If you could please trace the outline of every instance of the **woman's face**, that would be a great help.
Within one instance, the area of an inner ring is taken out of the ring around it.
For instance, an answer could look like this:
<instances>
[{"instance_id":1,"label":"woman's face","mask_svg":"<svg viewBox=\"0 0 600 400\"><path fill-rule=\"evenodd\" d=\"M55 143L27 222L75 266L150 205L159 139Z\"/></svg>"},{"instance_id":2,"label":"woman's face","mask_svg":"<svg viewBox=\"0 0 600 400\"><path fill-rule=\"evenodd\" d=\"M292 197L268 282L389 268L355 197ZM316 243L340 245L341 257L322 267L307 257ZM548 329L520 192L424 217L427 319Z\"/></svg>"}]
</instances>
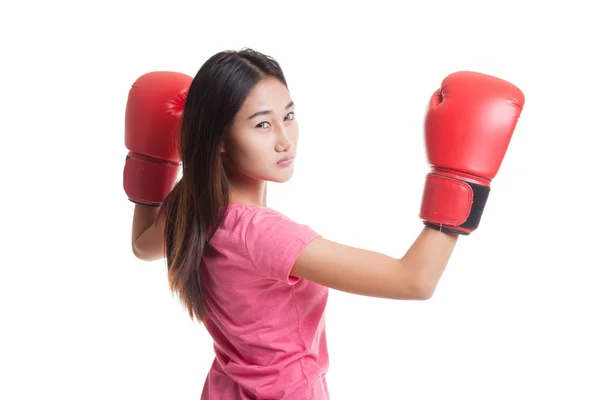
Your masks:
<instances>
[{"instance_id":1,"label":"woman's face","mask_svg":"<svg viewBox=\"0 0 600 400\"><path fill-rule=\"evenodd\" d=\"M226 135L222 149L222 156L228 172L235 172L229 179L256 180L283 182L289 180L293 174L294 160L298 138L298 127L294 112L295 108L288 90L277 78L268 77L259 82L250 93L234 119L230 132Z\"/></svg>"}]
</instances>

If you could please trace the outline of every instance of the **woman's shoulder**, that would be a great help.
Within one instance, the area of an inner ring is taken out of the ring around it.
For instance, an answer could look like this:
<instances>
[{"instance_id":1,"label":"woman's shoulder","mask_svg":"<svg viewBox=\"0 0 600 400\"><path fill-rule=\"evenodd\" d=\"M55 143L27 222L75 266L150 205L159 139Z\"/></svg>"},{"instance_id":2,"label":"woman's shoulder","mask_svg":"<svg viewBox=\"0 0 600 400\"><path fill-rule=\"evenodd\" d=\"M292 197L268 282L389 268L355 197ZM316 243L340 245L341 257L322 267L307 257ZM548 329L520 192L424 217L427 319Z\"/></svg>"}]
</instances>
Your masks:
<instances>
[{"instance_id":1,"label":"woman's shoulder","mask_svg":"<svg viewBox=\"0 0 600 400\"><path fill-rule=\"evenodd\" d=\"M300 222L280 211L270 207L235 203L228 207L228 218L230 222L241 227L245 232L247 237L257 237L269 233L272 235L297 235L301 237L310 237L316 234L309 225Z\"/></svg>"},{"instance_id":2,"label":"woman's shoulder","mask_svg":"<svg viewBox=\"0 0 600 400\"><path fill-rule=\"evenodd\" d=\"M274 221L279 219L289 221L293 221L288 216L281 212L270 207L257 205L234 203L227 206L227 217L235 219L242 219L259 221L268 220Z\"/></svg>"}]
</instances>

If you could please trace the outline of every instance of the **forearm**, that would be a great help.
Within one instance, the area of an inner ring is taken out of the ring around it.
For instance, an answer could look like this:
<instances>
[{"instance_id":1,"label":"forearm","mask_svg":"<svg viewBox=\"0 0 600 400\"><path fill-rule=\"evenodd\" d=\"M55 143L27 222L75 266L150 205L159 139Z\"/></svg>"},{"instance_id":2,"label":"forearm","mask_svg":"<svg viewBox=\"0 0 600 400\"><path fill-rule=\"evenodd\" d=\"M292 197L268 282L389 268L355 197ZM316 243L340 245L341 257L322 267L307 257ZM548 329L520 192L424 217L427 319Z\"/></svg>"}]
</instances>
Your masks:
<instances>
[{"instance_id":1,"label":"forearm","mask_svg":"<svg viewBox=\"0 0 600 400\"><path fill-rule=\"evenodd\" d=\"M159 211L159 207L153 207L140 205L136 204L134 210L133 220L132 227L132 241L134 241L142 235L144 231L150 227L156 220Z\"/></svg>"},{"instance_id":2,"label":"forearm","mask_svg":"<svg viewBox=\"0 0 600 400\"><path fill-rule=\"evenodd\" d=\"M135 204L132 226L132 232L131 243L134 254L139 258L145 260L153 260L162 257L161 243L160 239L160 228L148 229L155 224L157 217L160 208Z\"/></svg>"},{"instance_id":3,"label":"forearm","mask_svg":"<svg viewBox=\"0 0 600 400\"><path fill-rule=\"evenodd\" d=\"M431 228L425 227L412 245L401 259L402 264L415 272L415 278L425 297L430 297L433 293L447 265L452 254L458 239L458 235L438 231Z\"/></svg>"}]
</instances>

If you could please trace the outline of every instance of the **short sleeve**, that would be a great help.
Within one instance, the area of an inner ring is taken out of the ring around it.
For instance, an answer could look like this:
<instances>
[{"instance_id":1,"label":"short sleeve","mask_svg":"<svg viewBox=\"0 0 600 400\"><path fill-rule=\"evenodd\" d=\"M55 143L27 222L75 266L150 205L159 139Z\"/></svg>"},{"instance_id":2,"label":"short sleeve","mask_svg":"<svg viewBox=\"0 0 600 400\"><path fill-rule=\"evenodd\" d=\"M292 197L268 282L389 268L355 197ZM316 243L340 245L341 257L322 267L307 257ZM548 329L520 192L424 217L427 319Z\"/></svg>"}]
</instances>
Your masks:
<instances>
[{"instance_id":1,"label":"short sleeve","mask_svg":"<svg viewBox=\"0 0 600 400\"><path fill-rule=\"evenodd\" d=\"M249 258L259 274L290 285L296 283L298 279L289 275L294 263L302 250L313 240L320 236L310 226L297 223L284 215L269 209L264 209L254 214L248 223L245 240Z\"/></svg>"}]
</instances>

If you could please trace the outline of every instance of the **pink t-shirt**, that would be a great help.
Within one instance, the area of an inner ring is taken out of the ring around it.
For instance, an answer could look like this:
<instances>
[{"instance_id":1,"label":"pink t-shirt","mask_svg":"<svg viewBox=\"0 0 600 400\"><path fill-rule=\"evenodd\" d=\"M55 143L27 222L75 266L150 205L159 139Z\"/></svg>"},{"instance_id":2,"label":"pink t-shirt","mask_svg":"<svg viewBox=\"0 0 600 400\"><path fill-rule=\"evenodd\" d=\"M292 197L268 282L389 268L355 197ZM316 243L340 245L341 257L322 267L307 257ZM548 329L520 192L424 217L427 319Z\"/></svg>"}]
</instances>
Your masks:
<instances>
[{"instance_id":1,"label":"pink t-shirt","mask_svg":"<svg viewBox=\"0 0 600 400\"><path fill-rule=\"evenodd\" d=\"M201 400L248 400L252 399L305 400L328 400L329 396L325 377L329 364L325 332L324 312L328 296L328 288L311 282L290 276L289 272L301 250L319 235L308 226L299 224L270 208L238 204L234 204L229 207L224 221L205 249L201 280L206 309L205 326L213 339L216 356L207 376L202 393Z\"/></svg>"}]
</instances>

